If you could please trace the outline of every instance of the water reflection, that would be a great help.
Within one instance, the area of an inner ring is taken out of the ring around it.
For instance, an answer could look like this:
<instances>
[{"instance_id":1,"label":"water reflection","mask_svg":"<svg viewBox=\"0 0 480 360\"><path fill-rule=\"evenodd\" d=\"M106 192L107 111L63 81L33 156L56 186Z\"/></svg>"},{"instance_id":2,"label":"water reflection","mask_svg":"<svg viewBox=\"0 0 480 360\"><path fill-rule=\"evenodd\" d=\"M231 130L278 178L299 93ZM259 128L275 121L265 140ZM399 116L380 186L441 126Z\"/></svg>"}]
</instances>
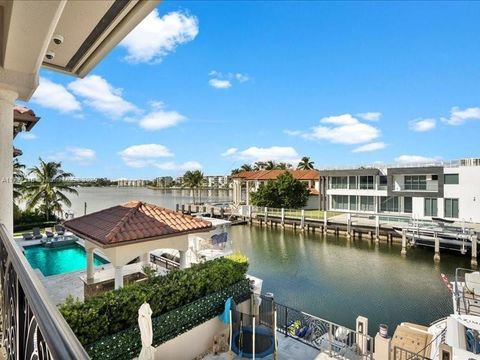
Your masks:
<instances>
[{"instance_id":1,"label":"water reflection","mask_svg":"<svg viewBox=\"0 0 480 360\"><path fill-rule=\"evenodd\" d=\"M456 254L442 253L441 263L433 263L433 250L417 248L408 250L407 256L400 256L401 246L394 244L378 243L365 239L349 239L316 233L302 233L287 229L283 230L253 226L239 226L232 229L234 246L250 258L250 273L264 279L264 291L273 292L278 301L341 324L354 327L356 315L367 316L370 320L370 332L375 333L379 323L387 323L392 330L401 320L427 324L450 313L451 309L451 301L448 293L440 279L440 272L446 273L452 279L456 267L469 265L469 258Z\"/></svg>"}]
</instances>

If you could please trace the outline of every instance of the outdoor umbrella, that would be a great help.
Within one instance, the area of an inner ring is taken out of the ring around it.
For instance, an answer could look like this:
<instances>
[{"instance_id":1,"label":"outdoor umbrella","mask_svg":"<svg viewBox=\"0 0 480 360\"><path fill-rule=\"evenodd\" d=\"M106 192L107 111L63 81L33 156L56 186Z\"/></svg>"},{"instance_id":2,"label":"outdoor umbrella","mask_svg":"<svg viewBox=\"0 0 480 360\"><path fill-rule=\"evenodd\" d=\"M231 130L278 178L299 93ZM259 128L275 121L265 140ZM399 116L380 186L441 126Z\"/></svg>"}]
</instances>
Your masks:
<instances>
[{"instance_id":1,"label":"outdoor umbrella","mask_svg":"<svg viewBox=\"0 0 480 360\"><path fill-rule=\"evenodd\" d=\"M142 349L139 356L138 360L154 360L155 349L152 346L153 336L152 323L151 319L152 311L148 302L141 305L138 311L138 323L141 335Z\"/></svg>"}]
</instances>

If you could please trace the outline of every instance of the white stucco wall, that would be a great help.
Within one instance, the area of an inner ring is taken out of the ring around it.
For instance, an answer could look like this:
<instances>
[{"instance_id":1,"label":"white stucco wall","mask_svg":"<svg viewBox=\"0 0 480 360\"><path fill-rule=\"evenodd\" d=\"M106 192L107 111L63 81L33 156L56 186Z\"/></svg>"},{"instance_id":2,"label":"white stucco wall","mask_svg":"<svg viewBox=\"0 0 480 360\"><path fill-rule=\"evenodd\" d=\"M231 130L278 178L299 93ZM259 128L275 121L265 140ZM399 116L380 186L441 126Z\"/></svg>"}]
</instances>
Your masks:
<instances>
[{"instance_id":1,"label":"white stucco wall","mask_svg":"<svg viewBox=\"0 0 480 360\"><path fill-rule=\"evenodd\" d=\"M459 173L459 185L445 185L444 190L444 198L459 198L459 219L462 220L476 222L480 222L480 166L462 166L457 168L446 168L444 172L452 174ZM443 208L443 199L442 201L442 210Z\"/></svg>"},{"instance_id":2,"label":"white stucco wall","mask_svg":"<svg viewBox=\"0 0 480 360\"><path fill-rule=\"evenodd\" d=\"M216 317L208 321L177 337L157 347L155 353L155 360L190 360L206 352L213 344L213 337L224 331L228 334L228 326Z\"/></svg>"}]
</instances>

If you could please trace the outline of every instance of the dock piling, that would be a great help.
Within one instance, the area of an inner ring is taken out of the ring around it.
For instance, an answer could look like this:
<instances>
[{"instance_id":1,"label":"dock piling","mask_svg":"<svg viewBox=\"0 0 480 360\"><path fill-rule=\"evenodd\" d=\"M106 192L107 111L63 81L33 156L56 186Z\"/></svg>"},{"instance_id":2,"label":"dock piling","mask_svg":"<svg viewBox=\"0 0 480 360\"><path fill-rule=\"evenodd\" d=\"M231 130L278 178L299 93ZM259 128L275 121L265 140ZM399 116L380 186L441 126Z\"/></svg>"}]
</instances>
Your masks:
<instances>
[{"instance_id":1,"label":"dock piling","mask_svg":"<svg viewBox=\"0 0 480 360\"><path fill-rule=\"evenodd\" d=\"M301 231L304 231L305 225L305 212L302 208L301 213L301 220L300 225Z\"/></svg>"},{"instance_id":2,"label":"dock piling","mask_svg":"<svg viewBox=\"0 0 480 360\"><path fill-rule=\"evenodd\" d=\"M283 208L281 208L281 227L283 228L285 225L285 209Z\"/></svg>"},{"instance_id":3,"label":"dock piling","mask_svg":"<svg viewBox=\"0 0 480 360\"><path fill-rule=\"evenodd\" d=\"M402 231L402 246L401 255L405 256L407 254L406 245L407 244L406 237L406 231L404 228Z\"/></svg>"},{"instance_id":4,"label":"dock piling","mask_svg":"<svg viewBox=\"0 0 480 360\"><path fill-rule=\"evenodd\" d=\"M440 242L436 232L434 233L435 247L434 261L436 262L440 261Z\"/></svg>"},{"instance_id":5,"label":"dock piling","mask_svg":"<svg viewBox=\"0 0 480 360\"><path fill-rule=\"evenodd\" d=\"M378 213L375 217L375 241L378 242L379 242L380 225L379 217Z\"/></svg>"},{"instance_id":6,"label":"dock piling","mask_svg":"<svg viewBox=\"0 0 480 360\"><path fill-rule=\"evenodd\" d=\"M351 215L349 212L347 215L347 231L346 235L348 239L349 238L351 237L351 226L352 224Z\"/></svg>"},{"instance_id":7,"label":"dock piling","mask_svg":"<svg viewBox=\"0 0 480 360\"><path fill-rule=\"evenodd\" d=\"M323 231L325 235L327 232L327 226L328 222L327 217L327 212L328 211L324 210L323 215Z\"/></svg>"}]
</instances>

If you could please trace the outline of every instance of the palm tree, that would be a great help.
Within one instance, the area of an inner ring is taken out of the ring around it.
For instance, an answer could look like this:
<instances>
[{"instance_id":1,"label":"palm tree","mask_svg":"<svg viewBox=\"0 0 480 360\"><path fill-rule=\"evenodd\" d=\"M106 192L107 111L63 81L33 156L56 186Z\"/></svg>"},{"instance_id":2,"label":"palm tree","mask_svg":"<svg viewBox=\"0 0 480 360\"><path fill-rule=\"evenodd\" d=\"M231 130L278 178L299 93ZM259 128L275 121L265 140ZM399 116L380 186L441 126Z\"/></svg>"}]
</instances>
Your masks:
<instances>
[{"instance_id":1,"label":"palm tree","mask_svg":"<svg viewBox=\"0 0 480 360\"><path fill-rule=\"evenodd\" d=\"M240 168L241 171L252 171L253 169L251 165L249 164L243 164Z\"/></svg>"},{"instance_id":2,"label":"palm tree","mask_svg":"<svg viewBox=\"0 0 480 360\"><path fill-rule=\"evenodd\" d=\"M13 187L13 193L14 201L22 196L24 182L25 180L25 172L24 174L25 165L20 163L16 158L13 163L13 178L14 182Z\"/></svg>"},{"instance_id":3,"label":"palm tree","mask_svg":"<svg viewBox=\"0 0 480 360\"><path fill-rule=\"evenodd\" d=\"M194 170L196 171L188 171L184 174L183 179L183 186L190 188L193 194L193 200L194 204L196 203L195 198L195 190L198 192L202 185L204 181L204 176L202 172L198 170Z\"/></svg>"},{"instance_id":4,"label":"palm tree","mask_svg":"<svg viewBox=\"0 0 480 360\"><path fill-rule=\"evenodd\" d=\"M253 170L258 171L260 170L264 170L267 164L265 164L267 163L262 161L258 161L254 163L254 167Z\"/></svg>"},{"instance_id":5,"label":"palm tree","mask_svg":"<svg viewBox=\"0 0 480 360\"><path fill-rule=\"evenodd\" d=\"M264 169L267 170L272 170L276 169L276 163L271 160L263 164L265 164Z\"/></svg>"},{"instance_id":6,"label":"palm tree","mask_svg":"<svg viewBox=\"0 0 480 360\"><path fill-rule=\"evenodd\" d=\"M62 171L60 162L45 162L40 158L40 164L30 169L29 174L34 178L25 185L25 196L27 200L27 209L30 210L38 206L44 213L48 222L51 214L55 212L61 212L64 205L71 206L71 202L65 193L78 195L78 193L68 182L68 178L72 178L74 174Z\"/></svg>"},{"instance_id":7,"label":"palm tree","mask_svg":"<svg viewBox=\"0 0 480 360\"><path fill-rule=\"evenodd\" d=\"M300 170L313 170L314 168L314 162L310 160L310 157L304 156L300 161L297 166L297 169Z\"/></svg>"},{"instance_id":8,"label":"palm tree","mask_svg":"<svg viewBox=\"0 0 480 360\"><path fill-rule=\"evenodd\" d=\"M286 162L282 162L278 164L275 167L275 169L280 170L287 170L291 168L291 164L285 163Z\"/></svg>"}]
</instances>

